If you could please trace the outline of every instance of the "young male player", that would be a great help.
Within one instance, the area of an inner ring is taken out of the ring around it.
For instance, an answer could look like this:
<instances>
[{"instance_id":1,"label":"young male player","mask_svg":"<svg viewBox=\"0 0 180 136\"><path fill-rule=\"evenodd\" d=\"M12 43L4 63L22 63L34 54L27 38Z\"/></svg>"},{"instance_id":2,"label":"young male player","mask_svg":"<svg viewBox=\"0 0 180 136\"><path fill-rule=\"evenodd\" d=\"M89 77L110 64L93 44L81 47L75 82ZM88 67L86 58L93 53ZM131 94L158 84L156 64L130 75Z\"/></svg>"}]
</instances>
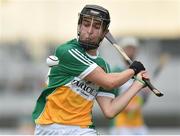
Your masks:
<instances>
[{"instance_id":1,"label":"young male player","mask_svg":"<svg viewBox=\"0 0 180 136\"><path fill-rule=\"evenodd\" d=\"M110 23L110 16L108 10L98 5L86 5L79 14L78 27L78 38L69 41L57 47L55 54L59 60L59 64L51 68L49 76L48 85L42 92L37 101L32 117L36 124L35 135L96 135L96 131L93 126L92 113L91 115L94 100L96 99L103 112L106 117L112 118L122 110L139 90L144 87L144 84L140 82L142 78L149 78L142 63L135 60L128 69L120 73L110 73L109 65L99 56L97 50L106 33L108 32L108 27ZM131 87L123 94L115 98L113 93L113 89L116 88L124 83L134 76L136 74L139 79L134 81Z\"/></svg>"}]
</instances>

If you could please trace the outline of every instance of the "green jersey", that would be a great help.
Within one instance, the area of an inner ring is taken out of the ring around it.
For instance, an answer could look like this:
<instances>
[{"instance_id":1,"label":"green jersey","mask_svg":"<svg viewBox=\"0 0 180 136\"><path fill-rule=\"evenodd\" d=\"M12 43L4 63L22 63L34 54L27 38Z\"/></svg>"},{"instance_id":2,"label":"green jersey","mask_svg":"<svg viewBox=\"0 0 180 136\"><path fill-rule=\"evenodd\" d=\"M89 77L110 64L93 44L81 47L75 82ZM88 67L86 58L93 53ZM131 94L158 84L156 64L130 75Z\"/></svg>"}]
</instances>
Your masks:
<instances>
[{"instance_id":1,"label":"green jersey","mask_svg":"<svg viewBox=\"0 0 180 136\"><path fill-rule=\"evenodd\" d=\"M36 124L50 124L55 123L59 124L76 125L83 127L88 127L93 124L92 119L92 115L91 115L94 99L98 96L105 96L114 97L114 91L108 91L91 82L84 79L87 75L93 71L99 65L105 72L109 73L110 71L109 65L100 57L98 56L95 57L88 54L85 51L79 44L76 39L74 39L66 43L57 47L55 54L59 60L59 64L51 68L48 78L48 84L39 97L37 101L36 106L33 113L33 118Z\"/></svg>"}]
</instances>

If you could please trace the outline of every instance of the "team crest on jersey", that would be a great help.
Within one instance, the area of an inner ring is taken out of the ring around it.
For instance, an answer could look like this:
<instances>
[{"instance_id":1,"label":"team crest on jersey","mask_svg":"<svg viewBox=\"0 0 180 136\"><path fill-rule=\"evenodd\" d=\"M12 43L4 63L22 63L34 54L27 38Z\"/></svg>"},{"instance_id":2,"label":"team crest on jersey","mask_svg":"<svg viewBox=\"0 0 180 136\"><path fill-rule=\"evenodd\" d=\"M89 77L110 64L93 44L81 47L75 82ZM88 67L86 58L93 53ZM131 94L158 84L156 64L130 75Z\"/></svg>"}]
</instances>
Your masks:
<instances>
[{"instance_id":1,"label":"team crest on jersey","mask_svg":"<svg viewBox=\"0 0 180 136\"><path fill-rule=\"evenodd\" d=\"M74 78L71 82L71 86L70 86L72 90L79 94L83 97L89 100L90 100L94 99L97 94L97 91L99 87L91 82L83 80L81 80L78 78Z\"/></svg>"}]
</instances>

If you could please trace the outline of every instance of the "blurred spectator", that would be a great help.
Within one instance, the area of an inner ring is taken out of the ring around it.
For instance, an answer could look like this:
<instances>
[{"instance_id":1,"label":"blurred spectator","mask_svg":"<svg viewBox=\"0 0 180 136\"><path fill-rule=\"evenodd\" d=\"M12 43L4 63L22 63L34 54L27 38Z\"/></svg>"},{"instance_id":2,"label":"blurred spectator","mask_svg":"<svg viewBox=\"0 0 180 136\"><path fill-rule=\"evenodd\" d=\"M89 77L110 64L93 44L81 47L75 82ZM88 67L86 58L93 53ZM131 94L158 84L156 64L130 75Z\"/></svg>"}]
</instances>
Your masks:
<instances>
[{"instance_id":1,"label":"blurred spectator","mask_svg":"<svg viewBox=\"0 0 180 136\"><path fill-rule=\"evenodd\" d=\"M147 134L147 128L144 122L142 111L142 107L145 103L149 95L149 91L147 89L143 89L143 91L142 91L133 98L124 110L115 117L111 122L110 134L117 135L143 135ZM120 43L120 47L121 45L128 56L129 56L131 60L134 60L137 54L139 43L137 39L132 37L128 37L123 39L122 39ZM133 79L131 79L123 85L118 89L118 94L116 95L120 95L130 87L133 82ZM128 65L125 60L125 66L119 66L119 65L114 67L113 72L116 72L123 71Z\"/></svg>"}]
</instances>

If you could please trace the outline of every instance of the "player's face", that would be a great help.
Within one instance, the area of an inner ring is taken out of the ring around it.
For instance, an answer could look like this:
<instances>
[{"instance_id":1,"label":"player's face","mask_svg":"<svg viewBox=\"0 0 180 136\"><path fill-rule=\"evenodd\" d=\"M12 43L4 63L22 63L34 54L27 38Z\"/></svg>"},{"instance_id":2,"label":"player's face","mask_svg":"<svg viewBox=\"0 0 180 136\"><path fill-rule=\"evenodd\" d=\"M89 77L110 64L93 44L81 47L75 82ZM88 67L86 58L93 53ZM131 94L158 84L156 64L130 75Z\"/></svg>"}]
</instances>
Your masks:
<instances>
[{"instance_id":1,"label":"player's face","mask_svg":"<svg viewBox=\"0 0 180 136\"><path fill-rule=\"evenodd\" d=\"M80 34L79 36L80 40L86 43L92 44L96 44L99 43L100 39L103 38L104 33L103 28L103 24L102 20L98 20L92 17L83 17L82 22L80 28Z\"/></svg>"}]
</instances>

